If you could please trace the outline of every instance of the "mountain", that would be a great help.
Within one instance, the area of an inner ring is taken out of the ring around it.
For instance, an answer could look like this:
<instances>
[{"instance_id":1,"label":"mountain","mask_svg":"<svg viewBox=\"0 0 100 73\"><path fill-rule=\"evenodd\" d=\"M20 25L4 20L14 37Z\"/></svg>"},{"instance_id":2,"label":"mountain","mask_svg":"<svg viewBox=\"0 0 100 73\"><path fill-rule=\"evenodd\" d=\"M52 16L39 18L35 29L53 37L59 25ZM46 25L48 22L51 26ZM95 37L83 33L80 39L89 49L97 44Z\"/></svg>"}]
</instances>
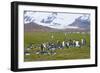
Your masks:
<instances>
[{"instance_id":1,"label":"mountain","mask_svg":"<svg viewBox=\"0 0 100 73\"><path fill-rule=\"evenodd\" d=\"M85 17L79 16L81 17L76 18L74 22L68 25L71 26L75 26L81 28L79 29L90 30L90 21L89 17Z\"/></svg>"},{"instance_id":2,"label":"mountain","mask_svg":"<svg viewBox=\"0 0 100 73\"><path fill-rule=\"evenodd\" d=\"M33 22L29 23L24 24L24 31L27 32L40 32L38 31L45 32L51 32L58 31L58 30L47 27L43 26Z\"/></svg>"},{"instance_id":3,"label":"mountain","mask_svg":"<svg viewBox=\"0 0 100 73\"><path fill-rule=\"evenodd\" d=\"M44 12L29 12L25 14L24 15L24 21L25 27L25 31L32 31L30 32L35 31L50 31L48 32L56 31L71 32L69 31L74 32L74 31L76 32L81 31L79 32L84 31L86 31L84 32L89 31L90 31L90 19L89 15L79 14L68 14L64 13L66 14L62 13L52 12L46 12L48 13Z\"/></svg>"},{"instance_id":4,"label":"mountain","mask_svg":"<svg viewBox=\"0 0 100 73\"><path fill-rule=\"evenodd\" d=\"M42 19L41 18L41 23L49 23L49 24L53 22L57 17L57 13L54 13L54 12L50 15L49 15L46 17Z\"/></svg>"},{"instance_id":5,"label":"mountain","mask_svg":"<svg viewBox=\"0 0 100 73\"><path fill-rule=\"evenodd\" d=\"M44 26L31 22L31 23L24 24L24 31L27 32L87 32L87 30L81 29L73 29L69 28L65 29L56 29Z\"/></svg>"}]
</instances>

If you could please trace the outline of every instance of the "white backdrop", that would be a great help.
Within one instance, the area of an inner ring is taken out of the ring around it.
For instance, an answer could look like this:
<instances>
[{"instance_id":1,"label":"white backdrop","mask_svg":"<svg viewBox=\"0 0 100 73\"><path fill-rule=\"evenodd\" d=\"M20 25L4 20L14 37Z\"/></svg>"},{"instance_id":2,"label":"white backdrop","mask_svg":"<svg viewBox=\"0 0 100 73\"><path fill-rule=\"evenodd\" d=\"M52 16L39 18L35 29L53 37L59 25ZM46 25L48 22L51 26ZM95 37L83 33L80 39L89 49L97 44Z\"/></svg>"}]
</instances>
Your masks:
<instances>
[{"instance_id":1,"label":"white backdrop","mask_svg":"<svg viewBox=\"0 0 100 73\"><path fill-rule=\"evenodd\" d=\"M11 46L10 41L10 28L11 30L10 23L11 19L10 8L10 2L15 0L1 0L0 1L0 73L11 73L10 68L10 52L11 54L10 49L10 44ZM100 0L22 0L20 1L24 1L39 2L52 3L67 4L74 4L83 5L87 5L98 6L98 11L99 11L98 13L100 12L100 4L99 6ZM54 73L62 73L60 72L67 73L65 72L70 73L78 73L82 72L80 73L85 73L89 72L98 73L99 71L100 66L96 67L86 68L80 68L68 69L52 70L39 71L35 71L35 73L41 73L39 72L44 73L48 73L46 72L51 73L51 72ZM100 18L100 16L99 18L100 14L98 14L98 19ZM100 46L98 46L98 50L99 52L100 50L99 50ZM98 28L100 28L100 25L98 25ZM100 36L100 33L98 35L99 38ZM100 53L98 52L99 54L97 55L100 55ZM98 60L100 61L100 57ZM100 31L100 29L97 30ZM99 41L100 39L98 38L98 39ZM29 72L32 73L32 71ZM99 21L98 24L100 23ZM16 0L17 1L19 0Z\"/></svg>"}]
</instances>

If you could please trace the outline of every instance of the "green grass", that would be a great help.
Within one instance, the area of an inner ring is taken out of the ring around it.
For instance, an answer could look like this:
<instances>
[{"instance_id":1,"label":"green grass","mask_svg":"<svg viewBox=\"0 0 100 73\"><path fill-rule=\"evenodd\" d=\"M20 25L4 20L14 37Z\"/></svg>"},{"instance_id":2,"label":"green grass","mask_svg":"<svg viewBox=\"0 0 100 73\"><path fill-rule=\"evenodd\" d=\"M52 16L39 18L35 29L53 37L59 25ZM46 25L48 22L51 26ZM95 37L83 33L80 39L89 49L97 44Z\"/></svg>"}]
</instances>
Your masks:
<instances>
[{"instance_id":1,"label":"green grass","mask_svg":"<svg viewBox=\"0 0 100 73\"><path fill-rule=\"evenodd\" d=\"M26 56L25 54L24 59L25 62L30 61L37 61L52 60L61 60L76 59L85 59L90 58L90 46L89 48L90 40L90 34L84 33L86 34L76 33L70 33L66 34L66 37L65 34L62 32L28 32L26 33L25 31L24 38L24 47L26 47L31 43L33 43L37 45L38 44L45 42L51 42L49 41L56 42L58 40L62 42L64 40L66 39L64 38L68 39L72 39L79 40L79 41L83 38L87 39L86 40L86 45L81 47L82 48L75 48L77 47L73 48L74 47L69 48L65 48L61 50L61 49L56 50L56 55L39 55L32 53L38 50L40 49L38 48L34 48L31 50L30 51L32 54L28 56ZM51 37L53 34L54 38L52 40Z\"/></svg>"}]
</instances>

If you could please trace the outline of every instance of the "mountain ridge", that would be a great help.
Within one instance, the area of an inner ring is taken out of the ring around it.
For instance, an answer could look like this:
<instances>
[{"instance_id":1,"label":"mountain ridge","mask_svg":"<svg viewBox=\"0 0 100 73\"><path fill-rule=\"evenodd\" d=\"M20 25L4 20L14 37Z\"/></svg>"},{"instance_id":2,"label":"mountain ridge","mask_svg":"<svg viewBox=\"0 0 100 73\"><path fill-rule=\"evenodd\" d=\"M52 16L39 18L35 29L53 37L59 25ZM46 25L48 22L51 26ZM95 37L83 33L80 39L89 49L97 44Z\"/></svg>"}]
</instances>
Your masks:
<instances>
[{"instance_id":1,"label":"mountain ridge","mask_svg":"<svg viewBox=\"0 0 100 73\"><path fill-rule=\"evenodd\" d=\"M50 13L52 14L49 13L45 15L45 12L42 16L42 19L41 16L39 17L38 18L39 15L35 16L37 15L34 15L34 13L30 13L32 14L25 15L24 18L24 23L25 31L30 31L30 32L34 31L32 32L36 31L34 32L41 31L45 31L49 32L47 31L51 32L55 31L54 32L60 31L67 32L71 32L69 31L74 32L75 31L76 32L80 32L85 31L83 32L90 31L90 19L89 15L87 15L75 16L74 20L72 20L74 21L68 24L65 23L66 18L59 18L60 15L57 13ZM39 13L38 11L38 14L41 14L41 12ZM36 11L35 13L37 13ZM69 17L70 19L70 16Z\"/></svg>"},{"instance_id":2,"label":"mountain ridge","mask_svg":"<svg viewBox=\"0 0 100 73\"><path fill-rule=\"evenodd\" d=\"M37 24L32 22L33 23L24 24L24 31L27 32L88 32L88 30L80 29L81 28L77 29L69 29L71 28L63 29L56 29L44 26L40 25Z\"/></svg>"}]
</instances>

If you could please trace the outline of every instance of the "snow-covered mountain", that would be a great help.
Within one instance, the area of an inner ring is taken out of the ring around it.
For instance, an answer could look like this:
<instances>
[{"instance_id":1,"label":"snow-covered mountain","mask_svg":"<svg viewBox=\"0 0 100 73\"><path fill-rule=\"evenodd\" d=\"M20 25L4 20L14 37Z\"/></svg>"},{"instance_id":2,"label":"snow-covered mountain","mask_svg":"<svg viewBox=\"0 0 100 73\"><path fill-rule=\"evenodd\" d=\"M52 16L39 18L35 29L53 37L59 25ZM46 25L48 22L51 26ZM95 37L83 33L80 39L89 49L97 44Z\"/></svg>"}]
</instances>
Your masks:
<instances>
[{"instance_id":1,"label":"snow-covered mountain","mask_svg":"<svg viewBox=\"0 0 100 73\"><path fill-rule=\"evenodd\" d=\"M69 25L70 26L74 26L85 29L90 29L90 20L89 16L81 16L77 18L76 18L74 22Z\"/></svg>"},{"instance_id":2,"label":"snow-covered mountain","mask_svg":"<svg viewBox=\"0 0 100 73\"><path fill-rule=\"evenodd\" d=\"M90 24L90 22L89 15L79 14L72 14L64 13L50 12L35 12L29 11L31 12L25 12L24 17L24 23L26 24L33 23L31 22L38 24L36 25L41 25L47 27L57 29L71 29L69 28L74 29L78 29L84 27L85 24L85 27L89 25L86 24Z\"/></svg>"}]
</instances>

